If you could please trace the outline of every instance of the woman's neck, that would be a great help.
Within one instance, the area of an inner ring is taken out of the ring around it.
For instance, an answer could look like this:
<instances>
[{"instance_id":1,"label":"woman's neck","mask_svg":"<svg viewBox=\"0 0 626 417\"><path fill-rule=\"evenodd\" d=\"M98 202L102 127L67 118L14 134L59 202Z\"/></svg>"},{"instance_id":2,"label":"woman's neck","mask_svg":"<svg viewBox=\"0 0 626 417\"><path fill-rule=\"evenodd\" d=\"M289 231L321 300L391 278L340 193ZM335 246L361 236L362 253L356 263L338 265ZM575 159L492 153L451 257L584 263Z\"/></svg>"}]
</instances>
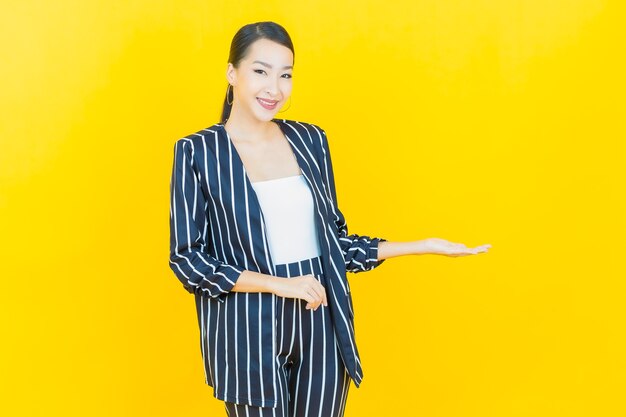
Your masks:
<instances>
[{"instance_id":1,"label":"woman's neck","mask_svg":"<svg viewBox=\"0 0 626 417\"><path fill-rule=\"evenodd\" d=\"M263 141L271 138L275 134L277 126L271 120L267 121L260 120L252 116L245 116L232 111L224 125L229 134L238 141L255 142Z\"/></svg>"}]
</instances>

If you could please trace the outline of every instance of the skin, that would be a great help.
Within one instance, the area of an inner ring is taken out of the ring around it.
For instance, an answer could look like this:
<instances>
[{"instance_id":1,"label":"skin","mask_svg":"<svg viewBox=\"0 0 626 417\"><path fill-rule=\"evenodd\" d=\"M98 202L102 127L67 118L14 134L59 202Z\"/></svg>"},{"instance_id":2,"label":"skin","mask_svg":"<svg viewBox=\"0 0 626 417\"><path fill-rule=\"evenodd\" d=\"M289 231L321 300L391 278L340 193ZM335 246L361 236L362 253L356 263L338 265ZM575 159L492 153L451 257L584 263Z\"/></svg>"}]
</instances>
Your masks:
<instances>
[{"instance_id":1,"label":"skin","mask_svg":"<svg viewBox=\"0 0 626 417\"><path fill-rule=\"evenodd\" d=\"M254 182L290 176L299 175L301 171L290 145L277 124L271 121L288 100L292 90L293 54L289 48L267 39L259 39L251 45L246 56L237 69L229 62L226 73L226 78L233 87L233 102L230 115L224 126L244 164L247 175ZM316 310L321 305L328 306L326 290L312 274L287 279L244 269L231 291L244 292L270 292L282 297L303 299L308 302L306 308ZM438 238L429 238L420 240L400 242L383 241L378 244L378 260L407 255L431 254L455 257L473 255L486 252L492 245L486 244L471 248L461 243L457 243ZM256 98L279 101L271 111L263 107Z\"/></svg>"}]
</instances>

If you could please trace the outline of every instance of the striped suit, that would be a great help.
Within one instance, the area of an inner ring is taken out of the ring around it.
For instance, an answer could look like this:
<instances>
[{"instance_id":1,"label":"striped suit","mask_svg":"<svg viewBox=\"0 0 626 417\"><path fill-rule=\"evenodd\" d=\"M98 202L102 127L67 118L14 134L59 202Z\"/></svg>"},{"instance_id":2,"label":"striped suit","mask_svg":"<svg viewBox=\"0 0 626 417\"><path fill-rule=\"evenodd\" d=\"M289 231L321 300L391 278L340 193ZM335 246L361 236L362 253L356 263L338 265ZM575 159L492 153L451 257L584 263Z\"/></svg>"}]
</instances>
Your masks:
<instances>
[{"instance_id":1,"label":"striped suit","mask_svg":"<svg viewBox=\"0 0 626 417\"><path fill-rule=\"evenodd\" d=\"M241 271L251 270L276 276L276 267L271 258L260 205L242 162L223 124L217 124L177 140L174 147L174 160L170 188L170 267L187 291L194 294L200 330L200 344L205 370L205 382L213 388L215 398L235 403L274 408L278 403L276 361L276 295L269 293L230 292ZM372 270L385 260L378 260L378 243L386 239L349 234L344 217L338 207L330 153L325 131L316 125L287 119L273 119L290 143L302 172L312 192L328 301L338 347L347 372L358 388L363 375L354 335L354 314L346 272L360 272Z\"/></svg>"}]
</instances>

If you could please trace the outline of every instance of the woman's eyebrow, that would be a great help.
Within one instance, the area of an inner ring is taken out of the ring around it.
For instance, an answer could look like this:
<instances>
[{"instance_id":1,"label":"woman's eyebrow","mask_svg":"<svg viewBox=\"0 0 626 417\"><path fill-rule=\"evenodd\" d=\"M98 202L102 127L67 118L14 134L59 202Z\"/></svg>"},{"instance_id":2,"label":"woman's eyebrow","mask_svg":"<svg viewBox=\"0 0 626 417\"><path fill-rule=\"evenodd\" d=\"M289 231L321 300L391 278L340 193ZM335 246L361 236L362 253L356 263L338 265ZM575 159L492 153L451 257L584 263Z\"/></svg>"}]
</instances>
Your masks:
<instances>
[{"instance_id":1,"label":"woman's eyebrow","mask_svg":"<svg viewBox=\"0 0 626 417\"><path fill-rule=\"evenodd\" d=\"M265 66L266 67L271 68L273 67L269 64L258 60L256 60L252 62L254 63L258 63ZM292 66L284 66L283 69L291 69L294 67Z\"/></svg>"}]
</instances>

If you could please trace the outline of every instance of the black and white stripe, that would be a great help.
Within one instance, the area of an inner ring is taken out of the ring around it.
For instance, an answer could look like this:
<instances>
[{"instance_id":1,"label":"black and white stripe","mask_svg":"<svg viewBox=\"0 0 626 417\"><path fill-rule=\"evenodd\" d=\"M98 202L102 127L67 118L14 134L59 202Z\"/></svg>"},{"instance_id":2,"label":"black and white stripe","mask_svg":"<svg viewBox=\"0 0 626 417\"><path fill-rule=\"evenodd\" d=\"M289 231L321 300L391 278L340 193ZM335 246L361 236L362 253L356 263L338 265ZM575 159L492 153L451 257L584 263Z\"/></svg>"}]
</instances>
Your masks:
<instances>
[{"instance_id":1,"label":"black and white stripe","mask_svg":"<svg viewBox=\"0 0 626 417\"><path fill-rule=\"evenodd\" d=\"M315 311L305 309L306 302L299 299L276 297L278 348L276 360L278 373L279 391L279 399L277 407L260 407L224 402L228 417L340 417L344 414L350 379L340 356L328 308L321 306ZM321 256L285 264L276 265L276 276L288 278L312 273L325 286L326 280L323 270Z\"/></svg>"},{"instance_id":2,"label":"black and white stripe","mask_svg":"<svg viewBox=\"0 0 626 417\"><path fill-rule=\"evenodd\" d=\"M216 124L175 141L174 160L170 188L170 267L187 291L195 295L206 383L214 388L214 396L225 401L256 406L276 406L278 399L277 370L273 359L277 350L275 295L268 293L243 293L230 291L243 269L275 275L275 266L271 259L262 211L242 161L222 124ZM341 357L350 376L358 388L363 375L354 337L354 314L346 272L360 272L372 270L385 261L377 259L379 242L386 239L349 234L345 219L338 207L330 153L325 131L313 124L283 119L274 119L288 140L314 197L315 215L327 284L330 311Z\"/></svg>"}]
</instances>

